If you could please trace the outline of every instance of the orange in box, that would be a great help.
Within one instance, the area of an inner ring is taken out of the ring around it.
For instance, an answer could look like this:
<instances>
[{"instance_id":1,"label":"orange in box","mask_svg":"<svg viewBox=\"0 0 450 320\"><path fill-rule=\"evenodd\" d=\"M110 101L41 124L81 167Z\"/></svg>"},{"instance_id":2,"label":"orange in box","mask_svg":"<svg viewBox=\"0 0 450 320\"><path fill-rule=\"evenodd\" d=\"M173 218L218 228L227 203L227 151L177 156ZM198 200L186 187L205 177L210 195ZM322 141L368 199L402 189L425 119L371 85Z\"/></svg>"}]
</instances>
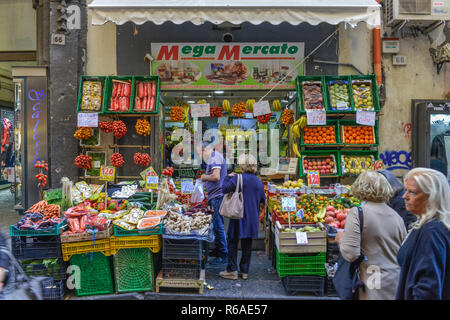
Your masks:
<instances>
[{"instance_id":1,"label":"orange in box","mask_svg":"<svg viewBox=\"0 0 450 320\"><path fill-rule=\"evenodd\" d=\"M303 129L303 138L304 144L335 144L336 142L335 131L334 126L314 126L308 127L308 126Z\"/></svg>"},{"instance_id":2,"label":"orange in box","mask_svg":"<svg viewBox=\"0 0 450 320\"><path fill-rule=\"evenodd\" d=\"M369 126L343 126L343 144L374 144L375 142L374 136L373 127Z\"/></svg>"}]
</instances>

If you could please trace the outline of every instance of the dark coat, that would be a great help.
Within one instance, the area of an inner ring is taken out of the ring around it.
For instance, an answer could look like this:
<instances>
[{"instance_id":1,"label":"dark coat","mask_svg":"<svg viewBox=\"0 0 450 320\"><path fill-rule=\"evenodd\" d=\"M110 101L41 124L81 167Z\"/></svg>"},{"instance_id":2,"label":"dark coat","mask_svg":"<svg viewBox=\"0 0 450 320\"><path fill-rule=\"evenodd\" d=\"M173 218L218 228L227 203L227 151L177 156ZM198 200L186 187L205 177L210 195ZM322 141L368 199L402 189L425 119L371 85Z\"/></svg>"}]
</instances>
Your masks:
<instances>
[{"instance_id":1,"label":"dark coat","mask_svg":"<svg viewBox=\"0 0 450 320\"><path fill-rule=\"evenodd\" d=\"M9 271L10 267L10 263L9 258L5 253L1 252L0 253L0 267L4 269ZM1 232L0 233L0 248L5 249L7 249L7 244L6 240ZM8 279L8 273L5 280L6 283Z\"/></svg>"},{"instance_id":2,"label":"dark coat","mask_svg":"<svg viewBox=\"0 0 450 320\"><path fill-rule=\"evenodd\" d=\"M435 299L446 300L450 300L450 232L439 219L434 219L426 223L419 229L414 229L403 244L398 253L397 259L401 267L400 277L396 297L397 300L430 300Z\"/></svg>"},{"instance_id":3,"label":"dark coat","mask_svg":"<svg viewBox=\"0 0 450 320\"><path fill-rule=\"evenodd\" d=\"M255 174L243 173L243 186L244 208L244 214L243 218L239 220L239 230L236 230L234 222L229 224L227 235L229 239L234 238L235 236L235 232L239 232L239 239L246 238L250 238L254 239L258 237L259 225L259 208L261 203L265 203L265 192L263 183L260 180ZM222 190L224 194L235 191L237 183L237 174L231 178L227 175L223 181Z\"/></svg>"}]
</instances>

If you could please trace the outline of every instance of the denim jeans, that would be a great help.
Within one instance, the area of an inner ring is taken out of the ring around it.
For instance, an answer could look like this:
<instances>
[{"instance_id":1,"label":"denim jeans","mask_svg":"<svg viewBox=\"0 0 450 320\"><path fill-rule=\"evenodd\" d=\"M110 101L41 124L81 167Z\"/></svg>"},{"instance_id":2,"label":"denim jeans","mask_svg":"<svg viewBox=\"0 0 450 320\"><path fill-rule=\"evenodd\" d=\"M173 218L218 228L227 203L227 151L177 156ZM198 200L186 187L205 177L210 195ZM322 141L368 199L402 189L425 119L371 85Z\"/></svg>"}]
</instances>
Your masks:
<instances>
[{"instance_id":1,"label":"denim jeans","mask_svg":"<svg viewBox=\"0 0 450 320\"><path fill-rule=\"evenodd\" d=\"M226 236L224 228L224 221L223 216L220 215L219 211L222 201L223 197L218 197L212 199L208 201L208 205L211 206L214 211L213 218L212 223L213 221L213 228L215 236L215 251L217 251L218 257L227 258L228 254Z\"/></svg>"}]
</instances>

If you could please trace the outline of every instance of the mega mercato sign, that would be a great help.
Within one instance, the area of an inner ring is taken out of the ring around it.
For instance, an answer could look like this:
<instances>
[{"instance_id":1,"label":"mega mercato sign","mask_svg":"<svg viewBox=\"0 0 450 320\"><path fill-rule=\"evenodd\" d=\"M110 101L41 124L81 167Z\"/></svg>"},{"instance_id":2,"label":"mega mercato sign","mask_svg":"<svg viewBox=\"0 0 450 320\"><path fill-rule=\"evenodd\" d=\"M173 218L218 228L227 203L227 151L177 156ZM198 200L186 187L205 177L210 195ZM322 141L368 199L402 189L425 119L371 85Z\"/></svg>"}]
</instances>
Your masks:
<instances>
[{"instance_id":1,"label":"mega mercato sign","mask_svg":"<svg viewBox=\"0 0 450 320\"><path fill-rule=\"evenodd\" d=\"M295 89L295 76L303 74L303 64L297 66L304 56L304 43L297 43L288 42L284 43L153 43L151 47L152 55L155 59L153 66L153 74L162 77L162 89L215 89L219 88L226 89L259 89L272 88L277 82L280 89Z\"/></svg>"}]
</instances>

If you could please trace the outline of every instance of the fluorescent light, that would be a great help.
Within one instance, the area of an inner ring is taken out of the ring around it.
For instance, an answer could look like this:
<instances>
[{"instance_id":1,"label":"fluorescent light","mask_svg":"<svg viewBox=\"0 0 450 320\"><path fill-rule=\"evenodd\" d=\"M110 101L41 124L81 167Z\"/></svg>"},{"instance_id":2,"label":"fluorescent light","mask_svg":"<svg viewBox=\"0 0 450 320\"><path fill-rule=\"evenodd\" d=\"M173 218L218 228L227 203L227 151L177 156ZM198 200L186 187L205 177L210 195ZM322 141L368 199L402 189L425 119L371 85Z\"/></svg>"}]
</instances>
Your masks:
<instances>
[{"instance_id":1,"label":"fluorescent light","mask_svg":"<svg viewBox=\"0 0 450 320\"><path fill-rule=\"evenodd\" d=\"M225 92L221 90L217 90L213 92L216 94L222 94Z\"/></svg>"},{"instance_id":2,"label":"fluorescent light","mask_svg":"<svg viewBox=\"0 0 450 320\"><path fill-rule=\"evenodd\" d=\"M187 101L187 103L191 104L195 104L196 102L192 100L188 100L190 101Z\"/></svg>"}]
</instances>

